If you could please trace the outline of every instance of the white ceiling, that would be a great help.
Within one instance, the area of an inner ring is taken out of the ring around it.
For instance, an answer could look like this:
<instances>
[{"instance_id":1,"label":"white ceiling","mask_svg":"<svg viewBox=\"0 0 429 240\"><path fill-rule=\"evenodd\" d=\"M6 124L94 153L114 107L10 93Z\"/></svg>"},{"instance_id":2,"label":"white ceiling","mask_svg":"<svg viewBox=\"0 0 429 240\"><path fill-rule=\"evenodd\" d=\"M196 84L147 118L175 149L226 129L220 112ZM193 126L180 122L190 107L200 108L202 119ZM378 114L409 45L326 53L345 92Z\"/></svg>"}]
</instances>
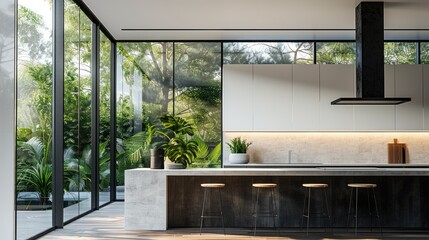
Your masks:
<instances>
[{"instance_id":1,"label":"white ceiling","mask_svg":"<svg viewBox=\"0 0 429 240\"><path fill-rule=\"evenodd\" d=\"M355 0L119 0L83 0L116 40L331 40L354 40L355 16L355 7L361 1ZM385 29L412 29L405 31L385 31L385 40L429 40L429 0L385 0ZM126 31L122 29L145 29L134 31ZM257 30L243 31L246 29L255 29Z\"/></svg>"}]
</instances>

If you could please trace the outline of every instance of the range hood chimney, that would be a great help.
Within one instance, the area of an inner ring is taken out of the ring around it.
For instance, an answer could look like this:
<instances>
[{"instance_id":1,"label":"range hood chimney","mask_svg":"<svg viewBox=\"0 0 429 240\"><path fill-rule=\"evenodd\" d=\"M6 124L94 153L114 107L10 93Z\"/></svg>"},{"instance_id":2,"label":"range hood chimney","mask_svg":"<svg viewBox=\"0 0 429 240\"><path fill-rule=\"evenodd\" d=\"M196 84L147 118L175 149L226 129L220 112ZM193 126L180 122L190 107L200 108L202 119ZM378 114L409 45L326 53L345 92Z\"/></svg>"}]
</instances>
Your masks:
<instances>
[{"instance_id":1,"label":"range hood chimney","mask_svg":"<svg viewBox=\"0 0 429 240\"><path fill-rule=\"evenodd\" d=\"M340 98L331 102L331 105L395 105L411 101L411 98L385 98L384 93L384 2L361 2L356 8L355 24L356 24L356 98Z\"/></svg>"}]
</instances>

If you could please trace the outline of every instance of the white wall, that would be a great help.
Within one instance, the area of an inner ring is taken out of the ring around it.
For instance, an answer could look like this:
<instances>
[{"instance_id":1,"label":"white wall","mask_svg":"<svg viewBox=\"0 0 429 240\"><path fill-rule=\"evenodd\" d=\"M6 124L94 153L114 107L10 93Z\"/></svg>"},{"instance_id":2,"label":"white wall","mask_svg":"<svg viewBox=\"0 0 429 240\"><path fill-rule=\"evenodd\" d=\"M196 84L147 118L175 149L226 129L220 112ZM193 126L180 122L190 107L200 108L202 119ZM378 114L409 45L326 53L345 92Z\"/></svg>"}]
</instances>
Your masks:
<instances>
[{"instance_id":1,"label":"white wall","mask_svg":"<svg viewBox=\"0 0 429 240\"><path fill-rule=\"evenodd\" d=\"M1 156L0 161L0 187L1 191L0 204L0 227L1 239L9 240L14 239L15 233L15 196L14 192L15 184L15 70L15 66L14 62L15 58L15 23L14 25L15 13L14 0L2 0L0 3L0 90L0 149Z\"/></svg>"},{"instance_id":2,"label":"white wall","mask_svg":"<svg viewBox=\"0 0 429 240\"><path fill-rule=\"evenodd\" d=\"M253 64L231 64L224 66L223 85L223 131L396 131L429 131L429 120L424 117L429 114L428 96L429 65L414 64L406 65L385 65L385 97L411 97L411 101L397 106L390 105L376 106L347 106L331 105L331 101L343 97L355 97L355 65L302 65L280 64L275 65Z\"/></svg>"}]
</instances>

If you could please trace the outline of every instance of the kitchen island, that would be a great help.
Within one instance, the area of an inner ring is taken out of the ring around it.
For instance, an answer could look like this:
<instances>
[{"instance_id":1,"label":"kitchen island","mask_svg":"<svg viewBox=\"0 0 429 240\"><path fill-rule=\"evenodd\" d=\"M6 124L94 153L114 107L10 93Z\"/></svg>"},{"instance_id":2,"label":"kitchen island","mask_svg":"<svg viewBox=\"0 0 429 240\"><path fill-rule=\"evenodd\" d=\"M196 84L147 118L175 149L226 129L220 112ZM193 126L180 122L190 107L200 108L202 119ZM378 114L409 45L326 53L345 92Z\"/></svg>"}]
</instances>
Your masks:
<instances>
[{"instance_id":1,"label":"kitchen island","mask_svg":"<svg viewBox=\"0 0 429 240\"><path fill-rule=\"evenodd\" d=\"M425 228L429 226L429 207L424 203L429 201L429 191L425 191L429 183L429 168L422 166L395 167L371 166L337 166L323 165L310 167L264 168L228 168L172 170L134 169L125 171L125 228L129 230L165 230L170 227L194 227L198 226L201 207L202 191L199 186L203 182L222 182L226 184L224 198L224 212L232 216L225 216L225 227L250 227L251 220L252 182L276 182L279 187L278 192L280 227L299 227L300 218L304 194L301 184L305 182L323 182L329 184L329 201L332 213L334 227L344 227L344 220L348 204L349 194L347 183L354 182L372 182L378 184L377 194L380 204L380 211L383 218L383 226L388 227L415 228Z\"/></svg>"}]
</instances>

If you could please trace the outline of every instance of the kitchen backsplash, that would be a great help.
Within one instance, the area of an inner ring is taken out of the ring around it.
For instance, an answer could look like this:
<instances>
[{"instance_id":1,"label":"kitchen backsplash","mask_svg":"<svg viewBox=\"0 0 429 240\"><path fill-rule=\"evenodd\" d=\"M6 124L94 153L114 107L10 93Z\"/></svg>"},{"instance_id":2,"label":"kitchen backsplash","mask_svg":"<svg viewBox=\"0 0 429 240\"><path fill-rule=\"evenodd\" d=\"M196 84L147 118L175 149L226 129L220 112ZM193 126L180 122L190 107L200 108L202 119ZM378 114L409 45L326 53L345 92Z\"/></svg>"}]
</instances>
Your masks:
<instances>
[{"instance_id":1,"label":"kitchen backsplash","mask_svg":"<svg viewBox=\"0 0 429 240\"><path fill-rule=\"evenodd\" d=\"M253 142L248 151L250 155L250 163L289 163L289 155L291 163L313 163L336 164L369 164L388 163L388 158L387 143L393 143L393 138L397 138L399 143L406 143L408 151L409 163L419 164L420 163L429 163L429 132L420 133L414 132L365 132L361 133L357 132L224 132L224 163L227 164L230 151L226 144L231 139L235 137L241 137Z\"/></svg>"}]
</instances>

